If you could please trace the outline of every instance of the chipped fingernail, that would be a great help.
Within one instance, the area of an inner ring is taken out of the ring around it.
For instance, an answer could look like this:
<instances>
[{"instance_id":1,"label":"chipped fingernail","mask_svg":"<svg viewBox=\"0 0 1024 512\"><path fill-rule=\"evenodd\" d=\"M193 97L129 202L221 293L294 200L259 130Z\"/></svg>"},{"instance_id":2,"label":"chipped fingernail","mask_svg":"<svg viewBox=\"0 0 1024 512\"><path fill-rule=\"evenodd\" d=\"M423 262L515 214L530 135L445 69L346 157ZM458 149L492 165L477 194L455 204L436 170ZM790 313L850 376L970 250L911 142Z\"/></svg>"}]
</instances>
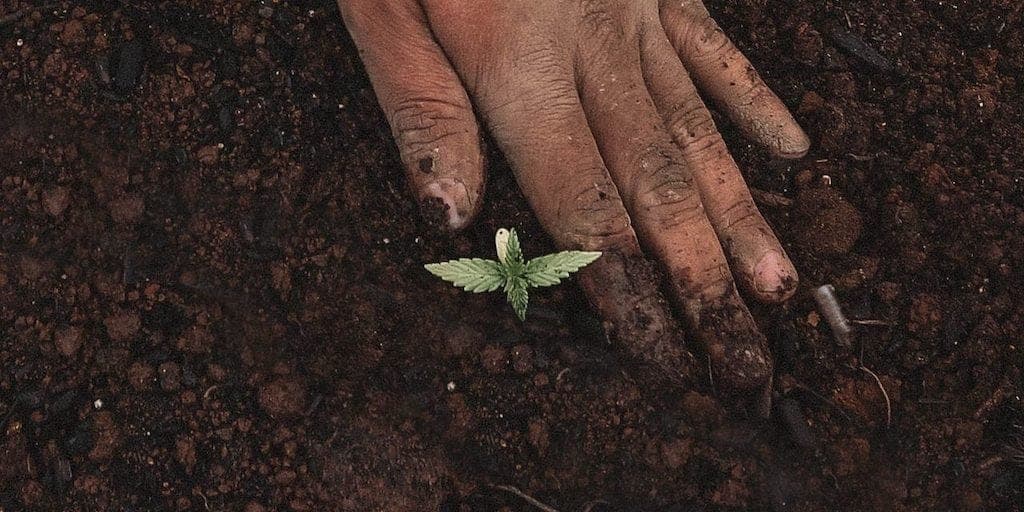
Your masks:
<instances>
[{"instance_id":1,"label":"chipped fingernail","mask_svg":"<svg viewBox=\"0 0 1024 512\"><path fill-rule=\"evenodd\" d=\"M468 225L470 218L466 211L465 205L469 204L468 192L464 184L454 179L440 179L424 185L423 192L422 207L424 214L430 222L445 226L452 230L459 230Z\"/></svg>"}]
</instances>

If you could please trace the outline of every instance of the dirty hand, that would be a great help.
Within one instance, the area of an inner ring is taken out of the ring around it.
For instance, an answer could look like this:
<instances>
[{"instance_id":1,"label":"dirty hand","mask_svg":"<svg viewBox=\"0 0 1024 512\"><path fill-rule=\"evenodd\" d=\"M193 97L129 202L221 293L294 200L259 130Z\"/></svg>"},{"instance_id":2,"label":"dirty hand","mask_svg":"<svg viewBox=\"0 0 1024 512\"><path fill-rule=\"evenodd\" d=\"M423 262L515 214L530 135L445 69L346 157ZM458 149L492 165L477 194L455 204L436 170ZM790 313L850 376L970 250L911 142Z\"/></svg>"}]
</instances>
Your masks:
<instances>
[{"instance_id":1,"label":"dirty hand","mask_svg":"<svg viewBox=\"0 0 1024 512\"><path fill-rule=\"evenodd\" d=\"M561 248L605 251L605 256L581 273L581 284L618 339L637 356L683 381L692 378L694 362L679 342L678 331L640 247L661 261L670 278L669 289L694 335L703 343L716 377L733 388L754 388L768 383L773 368L766 343L737 292L733 275L753 298L778 303L793 294L798 276L775 235L762 217L694 85L698 86L749 136L780 157L802 157L809 148L807 137L698 0L339 0L342 16L359 49L378 97L390 123L411 183L423 206L454 230L465 226L479 209L485 180L477 116L491 132L512 165L520 185L540 221Z\"/></svg>"}]
</instances>

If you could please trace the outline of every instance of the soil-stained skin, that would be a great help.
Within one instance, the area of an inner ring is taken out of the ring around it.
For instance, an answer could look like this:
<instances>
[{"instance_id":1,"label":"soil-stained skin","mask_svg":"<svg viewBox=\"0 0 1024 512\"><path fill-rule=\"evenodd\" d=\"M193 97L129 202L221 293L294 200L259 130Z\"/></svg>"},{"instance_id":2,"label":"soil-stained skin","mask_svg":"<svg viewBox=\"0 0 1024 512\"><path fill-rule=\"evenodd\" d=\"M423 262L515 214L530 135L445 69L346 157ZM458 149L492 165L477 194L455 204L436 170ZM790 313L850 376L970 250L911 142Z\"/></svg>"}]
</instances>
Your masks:
<instances>
[{"instance_id":1,"label":"soil-stained skin","mask_svg":"<svg viewBox=\"0 0 1024 512\"><path fill-rule=\"evenodd\" d=\"M657 369L661 377L679 385L694 384L698 372L694 357L687 351L684 341L684 335L659 288L661 275L654 263L638 255L627 256L617 252L607 252L580 273L580 282L590 297L597 297L595 308L601 312L604 318L613 319L605 326L609 333L627 352L639 361Z\"/></svg>"},{"instance_id":2,"label":"soil-stained skin","mask_svg":"<svg viewBox=\"0 0 1024 512\"><path fill-rule=\"evenodd\" d=\"M726 140L751 186L790 198L794 204L762 208L801 273L801 289L783 306L748 306L776 346L776 422L748 423L730 397L678 391L690 384L643 382L647 375L669 375L707 385L705 352L689 359L698 338L673 326L701 324L677 318L661 296L655 264L611 254L579 278L590 290L630 289L637 301L596 305L615 314L619 351L568 318L562 308L585 299L571 284L531 293L532 318L522 325L500 296L466 294L424 273L421 263L492 254L495 228L515 225L532 255L555 251L499 157L487 168L494 181L475 226L455 235L437 235L420 213L385 121L333 2L217 2L131 2L150 17L115 2L75 2L34 12L0 28L0 327L0 508L6 511L241 510L407 511L532 509L520 499L487 486L510 484L561 511L575 511L604 500L608 510L966 511L1019 509L1024 499L1024 469L1011 461L1024 418L1020 400L1024 226L1024 100L1024 9L1020 1L904 2L895 11L887 0L708 0L716 19L797 115L815 144L807 160L778 169L722 122ZM849 317L884 321L886 326L860 326L854 350L836 344L808 291L830 282ZM836 44L830 21L838 22L906 72L906 81L886 75ZM127 40L147 39L140 65L111 68ZM706 332L736 311L724 303L719 315L704 314ZM50 2L0 1L0 18L27 5ZM626 369L629 360L646 361L653 371Z\"/></svg>"},{"instance_id":3,"label":"soil-stained skin","mask_svg":"<svg viewBox=\"0 0 1024 512\"><path fill-rule=\"evenodd\" d=\"M754 389L764 385L770 379L773 367L766 339L759 331L750 329L750 313L736 294L729 294L724 297L702 303L690 316L695 316L693 329L709 355L716 378L720 380L726 388L735 390Z\"/></svg>"},{"instance_id":4,"label":"soil-stained skin","mask_svg":"<svg viewBox=\"0 0 1024 512\"><path fill-rule=\"evenodd\" d=\"M672 314L670 305L660 290L662 274L654 263L639 255L626 256L619 252L608 252L581 273L580 281L591 297L598 297L595 308L611 320L606 327L609 334L634 358L657 369L664 379L680 384L693 384L701 372L695 358L687 349L686 336L678 319ZM766 340L758 331L749 329L750 313L735 293L729 296L685 306L693 337L699 339L711 362L715 379L729 390L748 390L760 388L771 378L772 366Z\"/></svg>"}]
</instances>

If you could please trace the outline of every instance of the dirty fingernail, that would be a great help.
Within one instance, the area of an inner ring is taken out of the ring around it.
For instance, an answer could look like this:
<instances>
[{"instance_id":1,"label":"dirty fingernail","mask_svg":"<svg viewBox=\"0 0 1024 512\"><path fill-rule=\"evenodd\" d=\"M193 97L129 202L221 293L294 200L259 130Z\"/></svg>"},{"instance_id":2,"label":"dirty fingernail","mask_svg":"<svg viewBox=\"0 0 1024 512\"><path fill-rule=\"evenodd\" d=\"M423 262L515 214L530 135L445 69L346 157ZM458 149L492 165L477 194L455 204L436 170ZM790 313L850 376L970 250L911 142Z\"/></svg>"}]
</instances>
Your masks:
<instances>
[{"instance_id":1,"label":"dirty fingernail","mask_svg":"<svg viewBox=\"0 0 1024 512\"><path fill-rule=\"evenodd\" d=\"M755 287L765 300L781 301L791 296L797 285L797 276L791 262L783 255L775 251L770 251L755 265L754 276Z\"/></svg>"},{"instance_id":2,"label":"dirty fingernail","mask_svg":"<svg viewBox=\"0 0 1024 512\"><path fill-rule=\"evenodd\" d=\"M445 227L452 230L459 230L467 226L471 218L468 212L471 211L470 202L468 191L464 184L454 179L440 179L424 185L421 203L422 210L428 221Z\"/></svg>"},{"instance_id":3,"label":"dirty fingernail","mask_svg":"<svg viewBox=\"0 0 1024 512\"><path fill-rule=\"evenodd\" d=\"M803 130L794 123L784 126L780 135L778 145L776 149L777 156L784 159L799 159L806 156L810 148L811 143L809 138Z\"/></svg>"}]
</instances>

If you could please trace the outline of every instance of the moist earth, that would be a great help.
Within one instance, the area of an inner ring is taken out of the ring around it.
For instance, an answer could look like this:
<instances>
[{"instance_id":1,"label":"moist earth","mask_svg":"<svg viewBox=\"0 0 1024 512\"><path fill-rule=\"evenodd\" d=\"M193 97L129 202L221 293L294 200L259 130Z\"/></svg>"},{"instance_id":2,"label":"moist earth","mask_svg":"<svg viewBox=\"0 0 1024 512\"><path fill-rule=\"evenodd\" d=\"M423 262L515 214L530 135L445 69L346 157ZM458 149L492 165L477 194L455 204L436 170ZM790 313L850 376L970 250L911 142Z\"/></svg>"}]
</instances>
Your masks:
<instances>
[{"instance_id":1,"label":"moist earth","mask_svg":"<svg viewBox=\"0 0 1024 512\"><path fill-rule=\"evenodd\" d=\"M1021 1L752 0L708 1L710 9L808 130L815 148L800 162L775 162L717 119L751 185L773 200L762 208L802 272L797 297L780 307L751 306L776 356L773 416L764 421L704 380L689 390L645 383L643 369L610 344L575 284L534 292L528 322L519 324L501 297L461 293L422 271L423 263L490 254L495 229L515 226L529 255L552 251L499 154L490 154L489 187L480 220L464 234L441 235L417 209L374 95L332 1L52 2L0 1L0 461L0 510L263 510L534 511L511 486L558 510L793 510L1019 510L1024 496L1024 407L1020 404L1024 227L1024 33ZM830 282L857 328L853 346L839 346L814 308L811 289Z\"/></svg>"}]
</instances>

